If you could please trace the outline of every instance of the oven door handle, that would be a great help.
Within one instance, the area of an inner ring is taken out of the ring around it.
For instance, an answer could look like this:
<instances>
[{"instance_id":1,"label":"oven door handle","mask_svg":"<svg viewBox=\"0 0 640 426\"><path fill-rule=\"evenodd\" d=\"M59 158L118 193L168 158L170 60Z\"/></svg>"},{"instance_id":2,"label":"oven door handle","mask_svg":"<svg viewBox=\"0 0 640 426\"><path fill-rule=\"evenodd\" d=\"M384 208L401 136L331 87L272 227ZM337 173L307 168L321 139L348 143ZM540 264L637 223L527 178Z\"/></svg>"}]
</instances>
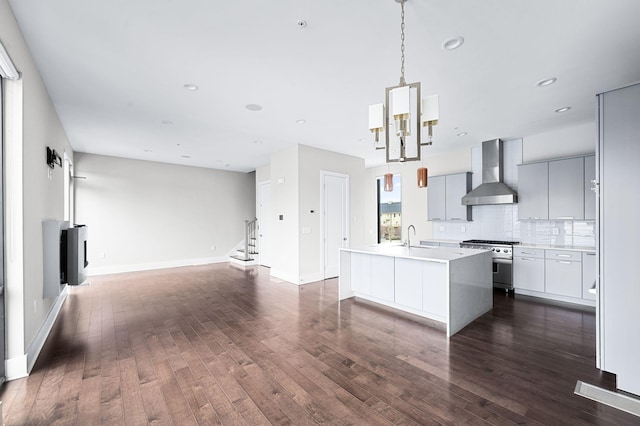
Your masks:
<instances>
[{"instance_id":1,"label":"oven door handle","mask_svg":"<svg viewBox=\"0 0 640 426\"><path fill-rule=\"evenodd\" d=\"M493 263L502 264L512 264L512 259L494 258L493 259Z\"/></svg>"}]
</instances>

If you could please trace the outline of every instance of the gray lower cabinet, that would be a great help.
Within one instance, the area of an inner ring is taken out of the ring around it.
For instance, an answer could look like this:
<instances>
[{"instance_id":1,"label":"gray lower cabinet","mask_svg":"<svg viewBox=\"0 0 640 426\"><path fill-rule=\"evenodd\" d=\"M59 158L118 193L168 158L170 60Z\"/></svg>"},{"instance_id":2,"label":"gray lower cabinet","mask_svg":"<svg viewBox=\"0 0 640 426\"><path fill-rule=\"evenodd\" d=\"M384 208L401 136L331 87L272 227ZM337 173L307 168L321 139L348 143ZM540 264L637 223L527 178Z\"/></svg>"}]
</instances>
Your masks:
<instances>
[{"instance_id":1,"label":"gray lower cabinet","mask_svg":"<svg viewBox=\"0 0 640 426\"><path fill-rule=\"evenodd\" d=\"M595 156L588 156L584 158L584 180L585 178L584 187L584 218L587 220L595 220L596 216L596 197L594 189L595 181L596 177L595 173Z\"/></svg>"},{"instance_id":2,"label":"gray lower cabinet","mask_svg":"<svg viewBox=\"0 0 640 426\"><path fill-rule=\"evenodd\" d=\"M523 248L514 248L513 257L513 285L515 290L528 290L540 292L544 292L545 280L545 262L543 249Z\"/></svg>"},{"instance_id":3,"label":"gray lower cabinet","mask_svg":"<svg viewBox=\"0 0 640 426\"><path fill-rule=\"evenodd\" d=\"M584 157L549 161L549 219L584 219Z\"/></svg>"},{"instance_id":4,"label":"gray lower cabinet","mask_svg":"<svg viewBox=\"0 0 640 426\"><path fill-rule=\"evenodd\" d=\"M596 279L597 271L597 258L595 253L588 253L584 252L586 253L582 253L582 298L595 301L596 299L596 294L588 292L595 283Z\"/></svg>"},{"instance_id":5,"label":"gray lower cabinet","mask_svg":"<svg viewBox=\"0 0 640 426\"><path fill-rule=\"evenodd\" d=\"M596 296L588 292L596 277L596 253L573 250L564 250L522 247L514 247L513 256L513 285L515 291L526 295L557 300L590 306L595 306Z\"/></svg>"},{"instance_id":6,"label":"gray lower cabinet","mask_svg":"<svg viewBox=\"0 0 640 426\"><path fill-rule=\"evenodd\" d=\"M523 164L518 166L518 215L520 220L537 219L549 219L549 168L547 162L539 162L541 163Z\"/></svg>"},{"instance_id":7,"label":"gray lower cabinet","mask_svg":"<svg viewBox=\"0 0 640 426\"><path fill-rule=\"evenodd\" d=\"M437 220L441 221L446 220L446 191L445 193L446 184L445 180L447 176L436 176L429 178L427 193L428 205L428 220L432 221Z\"/></svg>"},{"instance_id":8,"label":"gray lower cabinet","mask_svg":"<svg viewBox=\"0 0 640 426\"><path fill-rule=\"evenodd\" d=\"M549 250L545 250L545 292L561 296L573 297L578 299L582 298L582 258L580 252Z\"/></svg>"}]
</instances>

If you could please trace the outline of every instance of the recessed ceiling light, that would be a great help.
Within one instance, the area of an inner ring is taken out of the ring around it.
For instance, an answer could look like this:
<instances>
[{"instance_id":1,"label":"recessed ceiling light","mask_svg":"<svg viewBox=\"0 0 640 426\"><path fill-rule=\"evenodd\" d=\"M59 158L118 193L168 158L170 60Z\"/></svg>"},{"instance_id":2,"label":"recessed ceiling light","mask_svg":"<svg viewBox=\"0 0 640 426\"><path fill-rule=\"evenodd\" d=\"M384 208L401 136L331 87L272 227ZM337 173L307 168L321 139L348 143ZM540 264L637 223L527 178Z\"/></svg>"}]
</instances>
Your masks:
<instances>
[{"instance_id":1,"label":"recessed ceiling light","mask_svg":"<svg viewBox=\"0 0 640 426\"><path fill-rule=\"evenodd\" d=\"M558 108L554 110L554 112L559 113L561 113L569 111L571 108L570 106L566 106L564 107Z\"/></svg>"},{"instance_id":2,"label":"recessed ceiling light","mask_svg":"<svg viewBox=\"0 0 640 426\"><path fill-rule=\"evenodd\" d=\"M186 155L182 155L181 158L190 159L191 157L192 156Z\"/></svg>"},{"instance_id":3,"label":"recessed ceiling light","mask_svg":"<svg viewBox=\"0 0 640 426\"><path fill-rule=\"evenodd\" d=\"M306 28L307 24L307 21L302 19L297 21L297 26L301 29Z\"/></svg>"},{"instance_id":4,"label":"recessed ceiling light","mask_svg":"<svg viewBox=\"0 0 640 426\"><path fill-rule=\"evenodd\" d=\"M262 106L255 104L248 104L244 107L248 110L251 111L258 111L262 110Z\"/></svg>"},{"instance_id":5,"label":"recessed ceiling light","mask_svg":"<svg viewBox=\"0 0 640 426\"><path fill-rule=\"evenodd\" d=\"M460 132L462 133L458 133L457 136L462 137L460 136L465 136L469 133L465 132Z\"/></svg>"},{"instance_id":6,"label":"recessed ceiling light","mask_svg":"<svg viewBox=\"0 0 640 426\"><path fill-rule=\"evenodd\" d=\"M223 160L217 160L216 163L220 164L224 162Z\"/></svg>"},{"instance_id":7,"label":"recessed ceiling light","mask_svg":"<svg viewBox=\"0 0 640 426\"><path fill-rule=\"evenodd\" d=\"M144 151L145 153L149 153L154 152L150 149L145 149Z\"/></svg>"},{"instance_id":8,"label":"recessed ceiling light","mask_svg":"<svg viewBox=\"0 0 640 426\"><path fill-rule=\"evenodd\" d=\"M168 120L162 120L161 123L165 125L173 125L174 123L172 121Z\"/></svg>"},{"instance_id":9,"label":"recessed ceiling light","mask_svg":"<svg viewBox=\"0 0 640 426\"><path fill-rule=\"evenodd\" d=\"M199 90L199 87L197 85L190 83L186 84L184 84L184 88L187 90L191 91L195 91Z\"/></svg>"},{"instance_id":10,"label":"recessed ceiling light","mask_svg":"<svg viewBox=\"0 0 640 426\"><path fill-rule=\"evenodd\" d=\"M464 38L460 36L458 36L446 40L443 42L442 47L443 50L450 50L448 51L454 50L460 47L464 44Z\"/></svg>"},{"instance_id":11,"label":"recessed ceiling light","mask_svg":"<svg viewBox=\"0 0 640 426\"><path fill-rule=\"evenodd\" d=\"M367 142L367 139L365 138L359 138L358 141L361 142Z\"/></svg>"},{"instance_id":12,"label":"recessed ceiling light","mask_svg":"<svg viewBox=\"0 0 640 426\"><path fill-rule=\"evenodd\" d=\"M537 82L537 86L542 87L550 85L556 82L557 80L557 78L553 77L552 78L544 79Z\"/></svg>"},{"instance_id":13,"label":"recessed ceiling light","mask_svg":"<svg viewBox=\"0 0 640 426\"><path fill-rule=\"evenodd\" d=\"M296 123L299 124L305 124L306 122L307 121L303 119L300 119L296 120Z\"/></svg>"},{"instance_id":14,"label":"recessed ceiling light","mask_svg":"<svg viewBox=\"0 0 640 426\"><path fill-rule=\"evenodd\" d=\"M256 140L252 142L255 144L263 144L263 141L259 140Z\"/></svg>"}]
</instances>

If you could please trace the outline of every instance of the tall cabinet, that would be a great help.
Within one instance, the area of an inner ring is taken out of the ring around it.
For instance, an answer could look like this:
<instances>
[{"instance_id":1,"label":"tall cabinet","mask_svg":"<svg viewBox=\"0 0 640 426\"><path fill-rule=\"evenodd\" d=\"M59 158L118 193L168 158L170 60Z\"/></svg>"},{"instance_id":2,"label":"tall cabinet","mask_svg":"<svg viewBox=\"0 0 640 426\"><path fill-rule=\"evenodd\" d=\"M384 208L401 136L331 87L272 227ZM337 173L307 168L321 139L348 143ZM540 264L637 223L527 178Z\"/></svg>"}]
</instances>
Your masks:
<instances>
[{"instance_id":1,"label":"tall cabinet","mask_svg":"<svg viewBox=\"0 0 640 426\"><path fill-rule=\"evenodd\" d=\"M599 254L598 332L599 368L617 374L617 388L640 396L640 305L640 246L637 239L640 234L640 221L632 213L640 211L640 168L637 163L640 158L640 84L631 86L598 95L598 118L599 134L597 152L597 181L599 185L599 210L597 215L598 233L597 249Z\"/></svg>"}]
</instances>

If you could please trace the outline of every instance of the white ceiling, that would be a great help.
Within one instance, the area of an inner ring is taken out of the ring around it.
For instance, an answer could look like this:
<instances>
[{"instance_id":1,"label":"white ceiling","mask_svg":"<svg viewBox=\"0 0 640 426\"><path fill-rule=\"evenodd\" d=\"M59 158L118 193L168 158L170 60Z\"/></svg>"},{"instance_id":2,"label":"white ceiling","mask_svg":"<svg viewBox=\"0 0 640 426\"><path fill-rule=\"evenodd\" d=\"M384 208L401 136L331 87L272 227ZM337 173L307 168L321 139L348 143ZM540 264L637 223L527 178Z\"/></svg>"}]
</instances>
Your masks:
<instances>
[{"instance_id":1,"label":"white ceiling","mask_svg":"<svg viewBox=\"0 0 640 426\"><path fill-rule=\"evenodd\" d=\"M368 105L384 101L384 88L398 83L400 72L400 5L393 0L110 0L9 0L74 150L84 152L246 172L268 163L271 154L298 142L364 158L368 166L384 163L384 151L375 151L368 127ZM440 122L434 130L434 145L423 150L426 155L474 146L491 137L520 137L595 119L595 94L640 80L640 0L408 0L406 7L406 81L421 81L423 94L440 94ZM442 42L453 36L464 36L464 46L452 52L441 49ZM549 87L536 87L536 82L553 76L558 81ZM264 108L257 113L245 109L246 104L259 104ZM199 91L184 90L187 83L199 85ZM568 105L572 110L559 114L553 110ZM298 27L298 20L308 21L305 28Z\"/></svg>"}]
</instances>

